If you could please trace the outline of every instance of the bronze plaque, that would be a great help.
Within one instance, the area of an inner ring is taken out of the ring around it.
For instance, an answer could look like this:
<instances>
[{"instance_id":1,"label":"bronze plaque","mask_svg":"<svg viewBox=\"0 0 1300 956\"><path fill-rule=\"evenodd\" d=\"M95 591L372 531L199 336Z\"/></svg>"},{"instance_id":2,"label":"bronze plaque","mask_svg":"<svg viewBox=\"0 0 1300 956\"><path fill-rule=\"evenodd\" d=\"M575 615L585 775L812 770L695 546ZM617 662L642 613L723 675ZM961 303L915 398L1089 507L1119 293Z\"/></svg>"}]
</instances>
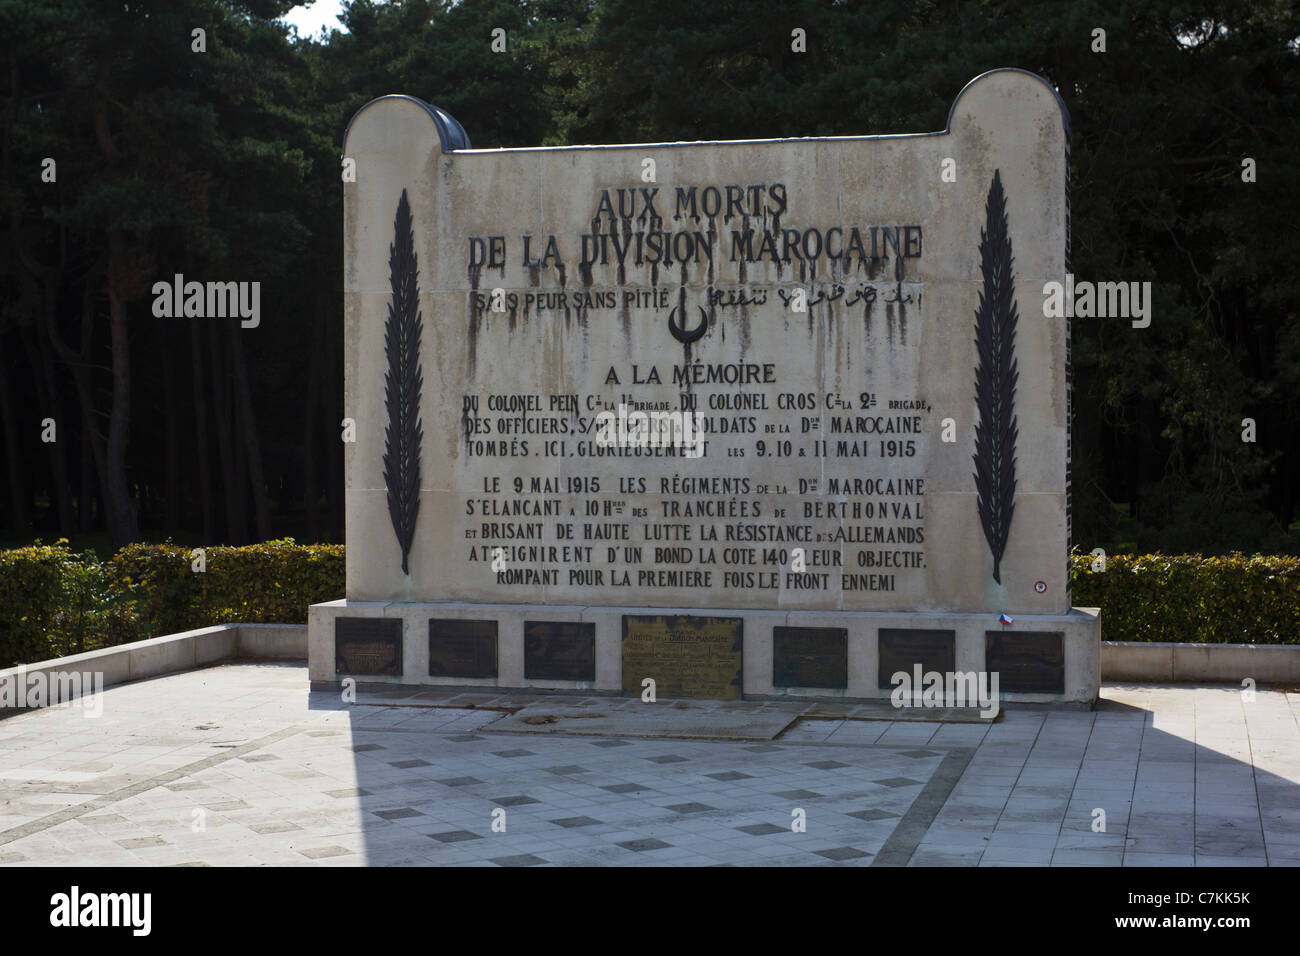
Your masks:
<instances>
[{"instance_id":1,"label":"bronze plaque","mask_svg":"<svg viewBox=\"0 0 1300 956\"><path fill-rule=\"evenodd\" d=\"M779 626L774 628L773 643L773 684L778 687L847 688L847 628L786 627Z\"/></svg>"},{"instance_id":2,"label":"bronze plaque","mask_svg":"<svg viewBox=\"0 0 1300 956\"><path fill-rule=\"evenodd\" d=\"M743 619L737 618L693 616L626 616L622 617L622 668L624 693L629 696L638 696L643 692L642 679L653 678L658 698L678 698L740 700L742 692Z\"/></svg>"},{"instance_id":3,"label":"bronze plaque","mask_svg":"<svg viewBox=\"0 0 1300 956\"><path fill-rule=\"evenodd\" d=\"M955 631L938 629L881 628L878 633L878 688L886 689L896 686L892 680L893 675L900 672L906 673L911 680L916 665L920 664L922 673L935 672L946 674L955 672Z\"/></svg>"},{"instance_id":4,"label":"bronze plaque","mask_svg":"<svg viewBox=\"0 0 1300 956\"><path fill-rule=\"evenodd\" d=\"M399 619L371 618L339 616L335 618L336 675L356 675L403 676L403 621Z\"/></svg>"},{"instance_id":5,"label":"bronze plaque","mask_svg":"<svg viewBox=\"0 0 1300 956\"><path fill-rule=\"evenodd\" d=\"M999 691L1018 692L1064 693L1063 632L1022 632L986 631L986 670L999 673Z\"/></svg>"},{"instance_id":6,"label":"bronze plaque","mask_svg":"<svg viewBox=\"0 0 1300 956\"><path fill-rule=\"evenodd\" d=\"M429 676L471 678L497 678L497 636L498 626L496 620L429 619Z\"/></svg>"},{"instance_id":7,"label":"bronze plaque","mask_svg":"<svg viewBox=\"0 0 1300 956\"><path fill-rule=\"evenodd\" d=\"M595 623L534 621L526 621L524 626L525 640L525 679L569 680L595 682Z\"/></svg>"}]
</instances>

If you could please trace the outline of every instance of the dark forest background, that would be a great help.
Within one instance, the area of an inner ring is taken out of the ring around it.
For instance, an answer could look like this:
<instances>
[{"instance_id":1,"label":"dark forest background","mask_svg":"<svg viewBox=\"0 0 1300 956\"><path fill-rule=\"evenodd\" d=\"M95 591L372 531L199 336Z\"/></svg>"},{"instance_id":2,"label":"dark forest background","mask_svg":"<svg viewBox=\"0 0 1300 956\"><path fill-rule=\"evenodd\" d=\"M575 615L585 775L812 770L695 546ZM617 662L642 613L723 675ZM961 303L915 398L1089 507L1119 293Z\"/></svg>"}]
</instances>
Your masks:
<instances>
[{"instance_id":1,"label":"dark forest background","mask_svg":"<svg viewBox=\"0 0 1300 956\"><path fill-rule=\"evenodd\" d=\"M1072 115L1073 272L1083 280L1153 282L1155 313L1147 330L1123 320L1075 319L1074 539L1083 550L1300 551L1300 326L1296 323L1300 139L1300 15L1294 2L877 0L859 3L775 0L573 0L350 3L344 32L314 43L277 22L291 0L0 0L0 545L64 536L105 551L134 539L237 544L287 535L306 541L342 541L342 134L353 111L381 93L408 92L450 111L478 147L913 132L943 129L951 101L968 80L993 67L1017 65L1057 85ZM151 285L178 272L193 280L261 281L261 327L241 330L238 320L154 318ZM508 52L491 53L492 30L506 29ZM791 52L793 28L807 30L807 53ZM1242 442L1242 418L1255 419L1258 442ZM1257 183L1242 182L1242 159L1256 160ZM1106 30L1106 53L1092 52L1094 28ZM193 29L206 30L206 52L192 52ZM56 182L42 181L44 158L56 160ZM41 441L45 418L55 419L57 441Z\"/></svg>"}]
</instances>

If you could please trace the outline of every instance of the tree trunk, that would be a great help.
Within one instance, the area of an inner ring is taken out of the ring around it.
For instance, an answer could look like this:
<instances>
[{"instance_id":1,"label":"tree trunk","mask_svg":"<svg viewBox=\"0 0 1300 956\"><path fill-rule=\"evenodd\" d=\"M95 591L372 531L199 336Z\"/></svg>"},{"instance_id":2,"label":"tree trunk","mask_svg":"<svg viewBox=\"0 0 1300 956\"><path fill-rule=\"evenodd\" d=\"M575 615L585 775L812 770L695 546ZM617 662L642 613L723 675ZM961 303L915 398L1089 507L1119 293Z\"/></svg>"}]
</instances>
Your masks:
<instances>
[{"instance_id":1,"label":"tree trunk","mask_svg":"<svg viewBox=\"0 0 1300 956\"><path fill-rule=\"evenodd\" d=\"M167 534L175 534L181 522L180 460L179 455L179 403L170 340L171 336L165 325L160 328L158 338L165 393L165 514L164 521Z\"/></svg>"},{"instance_id":2,"label":"tree trunk","mask_svg":"<svg viewBox=\"0 0 1300 956\"><path fill-rule=\"evenodd\" d=\"M240 412L233 365L234 334L227 329L227 349L225 356L227 379L224 388L231 441L235 487L236 512L241 544L250 542L249 500L250 484L247 477L246 447L234 432L239 428Z\"/></svg>"},{"instance_id":3,"label":"tree trunk","mask_svg":"<svg viewBox=\"0 0 1300 956\"><path fill-rule=\"evenodd\" d=\"M94 526L94 503L99 494L94 479L94 455L92 447L91 423L83 418L79 430L80 452L80 478L78 500L78 531L84 535L89 534Z\"/></svg>"},{"instance_id":4,"label":"tree trunk","mask_svg":"<svg viewBox=\"0 0 1300 956\"><path fill-rule=\"evenodd\" d=\"M302 468L307 541L314 544L320 540L319 508L320 486L317 472L316 449L317 411L321 401L321 368L324 350L318 346L322 341L324 294L318 290L310 341L313 345L308 350L308 370L304 409L303 454Z\"/></svg>"},{"instance_id":5,"label":"tree trunk","mask_svg":"<svg viewBox=\"0 0 1300 956\"><path fill-rule=\"evenodd\" d=\"M47 337L42 334L38 336L38 346L47 389L51 395L51 400L59 425L59 440L50 446L52 474L56 486L55 490L61 534L68 537L73 533L75 526L72 492L68 462L68 427L71 423L64 418L65 407L59 399L60 391L55 372L54 357Z\"/></svg>"},{"instance_id":6,"label":"tree trunk","mask_svg":"<svg viewBox=\"0 0 1300 956\"><path fill-rule=\"evenodd\" d=\"M107 290L109 301L109 321L112 356L112 403L105 459L106 470L102 482L110 540L114 550L139 538L138 525L126 469L130 419L130 376L128 320L122 285L126 268L126 243L122 232L114 230L108 236ZM121 155L113 139L108 113L108 101L113 50L104 48L99 59L97 91L93 111L95 136L103 157L111 169L119 164Z\"/></svg>"},{"instance_id":7,"label":"tree trunk","mask_svg":"<svg viewBox=\"0 0 1300 956\"><path fill-rule=\"evenodd\" d=\"M30 530L26 487L20 450L19 424L13 402L12 387L6 369L17 365L8 361L5 366L0 366L0 416L3 420L5 455L8 467L11 526L15 534L26 535ZM10 94L6 107L5 118L6 135L0 138L0 158L6 183L12 182L13 166L12 131L16 124L20 78L18 58L11 57L9 82ZM21 238L18 234L18 203L11 203L11 227L13 243L21 249Z\"/></svg>"},{"instance_id":8,"label":"tree trunk","mask_svg":"<svg viewBox=\"0 0 1300 956\"><path fill-rule=\"evenodd\" d=\"M198 318L190 317L191 370L195 423L195 437L199 474L199 487L202 504L203 544L215 544L215 510L210 465L204 381L204 367L202 362L200 340L201 336Z\"/></svg>"},{"instance_id":9,"label":"tree trunk","mask_svg":"<svg viewBox=\"0 0 1300 956\"><path fill-rule=\"evenodd\" d=\"M107 477L105 484L105 499L111 545L115 550L139 538L137 518L126 471L126 459L129 436L130 414L130 367L126 304L117 287L116 278L125 265L125 241L120 233L114 232L109 237L110 249L108 283L110 337L112 352L112 404L106 453Z\"/></svg>"},{"instance_id":10,"label":"tree trunk","mask_svg":"<svg viewBox=\"0 0 1300 956\"><path fill-rule=\"evenodd\" d=\"M341 420L344 416L342 372L342 332L341 323L330 323L339 326L328 336L330 355L328 366L326 406L331 410L330 420L334 427L334 439L327 443L329 468L328 477L331 543L342 543L345 538L345 514L344 447L340 437Z\"/></svg>"},{"instance_id":11,"label":"tree trunk","mask_svg":"<svg viewBox=\"0 0 1300 956\"><path fill-rule=\"evenodd\" d=\"M0 369L0 416L3 420L3 424L6 458L8 464L9 480L11 527L15 534L25 536L31 531L30 519L20 440L19 425L9 375Z\"/></svg>"},{"instance_id":12,"label":"tree trunk","mask_svg":"<svg viewBox=\"0 0 1300 956\"><path fill-rule=\"evenodd\" d=\"M93 278L88 274L83 292L79 351L73 351L64 343L55 324L50 320L46 330L51 343L72 374L80 406L83 440L89 448L89 459L93 462L98 482L97 494L103 500L107 469L104 437L96 429L92 390L91 369L88 358L92 343L94 302L92 286ZM88 497L83 504L81 520L85 526L93 501ZM90 484L84 473L85 464L83 458L83 492L90 492ZM106 513L101 506L100 514ZM82 528L89 531L89 525Z\"/></svg>"},{"instance_id":13,"label":"tree trunk","mask_svg":"<svg viewBox=\"0 0 1300 956\"><path fill-rule=\"evenodd\" d=\"M258 439L258 433L242 346L241 329L235 328L231 334L233 376L239 416L243 437L254 508L257 536L260 541L270 540L272 536L269 497Z\"/></svg>"},{"instance_id":14,"label":"tree trunk","mask_svg":"<svg viewBox=\"0 0 1300 956\"><path fill-rule=\"evenodd\" d=\"M44 443L49 457L51 481L51 494L57 515L60 534L67 537L73 533L74 525L72 498L68 475L66 448L69 434L69 423L64 414L55 377L49 343L43 333L43 327L39 325L34 329L24 328L23 341L36 386L39 406L43 413L40 418L50 417L55 421L55 441Z\"/></svg>"},{"instance_id":15,"label":"tree trunk","mask_svg":"<svg viewBox=\"0 0 1300 956\"><path fill-rule=\"evenodd\" d=\"M215 324L209 319L208 335L212 373L213 412L222 478L226 525L226 543L233 545L244 543L245 529L240 525L237 499L237 482L232 445L228 381L223 367L221 343Z\"/></svg>"}]
</instances>

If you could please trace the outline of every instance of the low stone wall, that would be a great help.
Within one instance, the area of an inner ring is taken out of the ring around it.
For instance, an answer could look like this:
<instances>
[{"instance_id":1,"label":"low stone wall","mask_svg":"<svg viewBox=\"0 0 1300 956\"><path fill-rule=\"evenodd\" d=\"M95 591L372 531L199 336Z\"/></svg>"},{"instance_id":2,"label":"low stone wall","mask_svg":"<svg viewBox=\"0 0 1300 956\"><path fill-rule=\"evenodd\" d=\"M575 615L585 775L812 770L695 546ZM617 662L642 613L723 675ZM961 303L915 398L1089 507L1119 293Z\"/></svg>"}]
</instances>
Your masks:
<instances>
[{"instance_id":1,"label":"low stone wall","mask_svg":"<svg viewBox=\"0 0 1300 956\"><path fill-rule=\"evenodd\" d=\"M42 673L51 682L59 675L82 674L86 682L92 680L91 675L103 675L94 681L105 687L222 662L248 659L305 661L307 657L307 629L305 625L256 624L229 624L195 630L0 670L0 683Z\"/></svg>"},{"instance_id":2,"label":"low stone wall","mask_svg":"<svg viewBox=\"0 0 1300 956\"><path fill-rule=\"evenodd\" d=\"M1273 645L1119 642L1101 642L1101 675L1104 682L1224 682L1238 684L1248 677L1258 683L1300 683L1300 645Z\"/></svg>"}]
</instances>

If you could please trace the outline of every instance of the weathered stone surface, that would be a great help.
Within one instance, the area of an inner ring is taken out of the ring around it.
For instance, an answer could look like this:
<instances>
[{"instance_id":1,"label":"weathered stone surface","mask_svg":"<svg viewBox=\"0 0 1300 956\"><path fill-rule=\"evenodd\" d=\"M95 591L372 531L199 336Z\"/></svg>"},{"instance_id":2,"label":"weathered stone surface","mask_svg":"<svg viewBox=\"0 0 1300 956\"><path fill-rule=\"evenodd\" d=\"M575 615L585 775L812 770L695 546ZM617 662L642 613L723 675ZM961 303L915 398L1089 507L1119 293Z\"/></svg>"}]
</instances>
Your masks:
<instances>
[{"instance_id":1,"label":"weathered stone surface","mask_svg":"<svg viewBox=\"0 0 1300 956\"><path fill-rule=\"evenodd\" d=\"M581 604L1063 613L1066 608L1066 320L1042 318L1041 285L1064 274L1067 134L1053 90L1025 73L1001 70L974 81L956 100L947 132L926 136L443 152L436 127L420 104L400 97L380 99L355 116L344 152L357 160L358 182L345 186L347 278L346 410L358 422L357 443L347 445L348 597L365 600L460 600ZM981 288L980 237L994 173L1004 184L1019 315L1015 509L998 584L980 521L972 472L976 413L974 319ZM391 300L389 256L395 210L404 190L409 197L419 275L423 383L420 506L409 576L402 573L385 494L385 324ZM710 426L703 458L591 456L594 416L628 399L680 411L682 393L690 393ZM673 373L741 368L761 381L673 383ZM669 331L670 311L691 328L704 308L709 325L701 340L683 345ZM661 263L649 244L665 240L690 259ZM490 269L469 264L495 248L504 264ZM807 552L807 573L791 571L793 548ZM491 290L503 289L508 311L491 311ZM829 242L843 258L806 257ZM620 267L610 232L630 246ZM953 419L955 442L939 440L946 418ZM494 548L504 548L504 572L492 570ZM942 181L945 159L954 160L956 182ZM655 182L641 179L646 159L655 161ZM762 253L764 233L773 237L777 257ZM518 507L544 514L483 514ZM810 303L804 313L790 307L799 293ZM749 229L755 261L743 262Z\"/></svg>"},{"instance_id":2,"label":"weathered stone surface","mask_svg":"<svg viewBox=\"0 0 1300 956\"><path fill-rule=\"evenodd\" d=\"M347 602L405 621L406 680L435 681L411 615L446 606L472 619L476 608L516 606L541 622L550 608L573 608L595 625L593 677L548 686L627 687L621 618L682 610L745 620L744 693L875 697L880 679L874 620L924 628L958 619L957 667L983 669L985 651L975 636L1005 611L1030 629L1041 618L1069 616L1068 319L1043 317L1043 284L1063 279L1068 246L1068 120L1054 91L1037 76L1004 69L977 78L956 96L945 131L921 135L489 150L468 149L450 118L409 97L382 97L356 113L344 141L358 178L345 188L345 415L356 422L356 440L346 444ZM848 632L843 686L810 690L772 684L773 627L841 627ZM660 448L602 446L603 420L654 413L699 415L703 442ZM501 613L498 686L529 684L523 617ZM1082 617L1069 618L1066 693L1095 694L1096 640L1089 650ZM976 312L1010 276L1014 293L998 308ZM312 612L313 628L339 612Z\"/></svg>"}]
</instances>

